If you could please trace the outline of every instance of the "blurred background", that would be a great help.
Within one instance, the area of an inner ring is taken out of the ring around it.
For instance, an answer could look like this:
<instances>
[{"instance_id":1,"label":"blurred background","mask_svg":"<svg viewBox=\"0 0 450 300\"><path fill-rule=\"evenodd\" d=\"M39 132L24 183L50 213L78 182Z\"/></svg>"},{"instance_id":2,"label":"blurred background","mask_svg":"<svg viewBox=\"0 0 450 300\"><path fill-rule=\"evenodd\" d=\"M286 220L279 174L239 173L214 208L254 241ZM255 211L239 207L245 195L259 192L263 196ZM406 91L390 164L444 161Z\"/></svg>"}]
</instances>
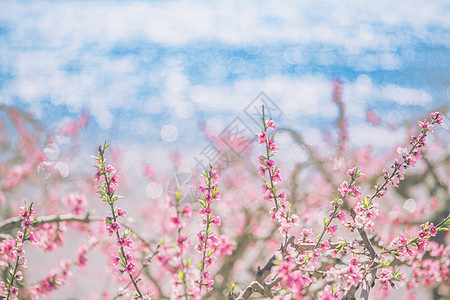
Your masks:
<instances>
[{"instance_id":1,"label":"blurred background","mask_svg":"<svg viewBox=\"0 0 450 300\"><path fill-rule=\"evenodd\" d=\"M349 133L356 136L355 142L363 144L372 143L381 136L378 129L371 130L370 138L361 132L361 124L370 109L384 121L395 125L420 117L423 113L450 102L449 72L450 58L449 1L424 2L420 1L380 1L365 3L354 1L324 1L318 4L307 1L285 1L281 3L254 1L91 1L1 1L0 9L0 103L27 111L36 119L53 128L87 110L92 118L84 138L93 143L114 139L145 147L145 151L168 149L180 149L197 142L202 136L197 126L204 124L219 133L262 92L274 101L284 113L281 122L296 129L318 128L333 125L338 113L337 107L330 102L332 91L331 81L336 78L343 82L343 96L349 117Z\"/></svg>"}]
</instances>

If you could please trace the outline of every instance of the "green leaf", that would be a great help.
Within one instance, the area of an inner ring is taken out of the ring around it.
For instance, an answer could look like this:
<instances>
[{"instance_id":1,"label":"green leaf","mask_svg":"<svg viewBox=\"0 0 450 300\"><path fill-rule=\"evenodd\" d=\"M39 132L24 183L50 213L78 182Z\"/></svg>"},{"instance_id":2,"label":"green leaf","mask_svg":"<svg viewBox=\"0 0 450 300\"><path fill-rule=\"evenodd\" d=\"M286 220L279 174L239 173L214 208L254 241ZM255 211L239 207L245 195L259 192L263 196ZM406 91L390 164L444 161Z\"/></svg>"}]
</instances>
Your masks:
<instances>
[{"instance_id":1,"label":"green leaf","mask_svg":"<svg viewBox=\"0 0 450 300\"><path fill-rule=\"evenodd\" d=\"M337 195L334 199L335 204L337 205L338 203L339 198L340 199Z\"/></svg>"},{"instance_id":2,"label":"green leaf","mask_svg":"<svg viewBox=\"0 0 450 300\"><path fill-rule=\"evenodd\" d=\"M449 228L443 227L441 228L439 228L438 231L446 231L450 230Z\"/></svg>"},{"instance_id":3,"label":"green leaf","mask_svg":"<svg viewBox=\"0 0 450 300\"><path fill-rule=\"evenodd\" d=\"M234 282L232 282L231 285L231 289L234 294L234 292L235 290L237 286L238 285Z\"/></svg>"},{"instance_id":4,"label":"green leaf","mask_svg":"<svg viewBox=\"0 0 450 300\"><path fill-rule=\"evenodd\" d=\"M177 189L176 194L176 201L178 202L180 199L182 194L180 190L179 192Z\"/></svg>"},{"instance_id":5,"label":"green leaf","mask_svg":"<svg viewBox=\"0 0 450 300\"><path fill-rule=\"evenodd\" d=\"M186 274L182 271L180 271L177 276L180 280L184 280L184 275Z\"/></svg>"}]
</instances>

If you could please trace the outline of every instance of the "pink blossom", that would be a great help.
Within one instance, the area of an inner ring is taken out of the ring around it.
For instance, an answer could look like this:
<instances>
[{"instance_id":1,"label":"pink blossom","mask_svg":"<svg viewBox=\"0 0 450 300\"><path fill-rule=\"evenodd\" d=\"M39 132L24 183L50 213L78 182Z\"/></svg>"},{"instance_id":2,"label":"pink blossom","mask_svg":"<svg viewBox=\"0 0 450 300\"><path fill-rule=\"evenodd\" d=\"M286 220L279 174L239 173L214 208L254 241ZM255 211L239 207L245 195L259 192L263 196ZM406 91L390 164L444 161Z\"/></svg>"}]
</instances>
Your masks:
<instances>
[{"instance_id":1,"label":"pink blossom","mask_svg":"<svg viewBox=\"0 0 450 300\"><path fill-rule=\"evenodd\" d=\"M86 255L88 250L88 247L85 245L80 245L78 248L78 265L81 267L85 266L87 261Z\"/></svg>"},{"instance_id":2,"label":"pink blossom","mask_svg":"<svg viewBox=\"0 0 450 300\"><path fill-rule=\"evenodd\" d=\"M356 167L352 168L347 171L347 174L351 177L355 176L356 172Z\"/></svg>"},{"instance_id":3,"label":"pink blossom","mask_svg":"<svg viewBox=\"0 0 450 300\"><path fill-rule=\"evenodd\" d=\"M221 226L221 218L217 216L211 216L211 223L215 224L217 226Z\"/></svg>"},{"instance_id":4,"label":"pink blossom","mask_svg":"<svg viewBox=\"0 0 450 300\"><path fill-rule=\"evenodd\" d=\"M212 246L215 251L214 253L220 255L218 256L231 255L234 249L234 247L230 240L228 236L224 235L222 235L218 238L218 242Z\"/></svg>"},{"instance_id":5,"label":"pink blossom","mask_svg":"<svg viewBox=\"0 0 450 300\"><path fill-rule=\"evenodd\" d=\"M134 263L130 261L126 266L125 270L127 271L125 272L132 273L135 271L136 271L135 265Z\"/></svg>"},{"instance_id":6,"label":"pink blossom","mask_svg":"<svg viewBox=\"0 0 450 300\"><path fill-rule=\"evenodd\" d=\"M121 260L119 256L115 255L114 254L112 259L113 265L117 266L120 261Z\"/></svg>"},{"instance_id":7,"label":"pink blossom","mask_svg":"<svg viewBox=\"0 0 450 300\"><path fill-rule=\"evenodd\" d=\"M113 166L109 165L106 167L105 168L105 172L113 174L117 173L116 172L116 170Z\"/></svg>"},{"instance_id":8,"label":"pink blossom","mask_svg":"<svg viewBox=\"0 0 450 300\"><path fill-rule=\"evenodd\" d=\"M126 215L126 211L120 208L117 208L117 215L121 217L125 217Z\"/></svg>"},{"instance_id":9,"label":"pink blossom","mask_svg":"<svg viewBox=\"0 0 450 300\"><path fill-rule=\"evenodd\" d=\"M21 207L20 217L23 219L30 219L34 214L34 212L33 208L23 207Z\"/></svg>"},{"instance_id":10,"label":"pink blossom","mask_svg":"<svg viewBox=\"0 0 450 300\"><path fill-rule=\"evenodd\" d=\"M332 225L328 227L327 232L330 233L334 234L335 233L337 229L337 225Z\"/></svg>"},{"instance_id":11,"label":"pink blossom","mask_svg":"<svg viewBox=\"0 0 450 300\"><path fill-rule=\"evenodd\" d=\"M212 169L211 172L211 177L213 180L217 180L219 178L218 173L216 169Z\"/></svg>"},{"instance_id":12,"label":"pink blossom","mask_svg":"<svg viewBox=\"0 0 450 300\"><path fill-rule=\"evenodd\" d=\"M170 222L175 226L178 228L182 228L183 227L183 223L181 219L177 216L173 216L170 218Z\"/></svg>"},{"instance_id":13,"label":"pink blossom","mask_svg":"<svg viewBox=\"0 0 450 300\"><path fill-rule=\"evenodd\" d=\"M110 224L106 224L107 232L108 230L108 235L110 236L114 233L118 231L120 228L120 224L118 222L114 222Z\"/></svg>"},{"instance_id":14,"label":"pink blossom","mask_svg":"<svg viewBox=\"0 0 450 300\"><path fill-rule=\"evenodd\" d=\"M96 173L94 175L94 179L97 183L100 179L102 174L100 169L97 169Z\"/></svg>"},{"instance_id":15,"label":"pink blossom","mask_svg":"<svg viewBox=\"0 0 450 300\"><path fill-rule=\"evenodd\" d=\"M299 225L300 221L300 219L298 215L294 214L292 214L291 217L291 222L295 225Z\"/></svg>"},{"instance_id":16,"label":"pink blossom","mask_svg":"<svg viewBox=\"0 0 450 300\"><path fill-rule=\"evenodd\" d=\"M213 256L211 256L206 258L205 257L204 263L205 261L205 266L208 267L212 265L215 260L217 260L217 258Z\"/></svg>"},{"instance_id":17,"label":"pink blossom","mask_svg":"<svg viewBox=\"0 0 450 300\"><path fill-rule=\"evenodd\" d=\"M15 279L19 281L23 280L23 273L21 271L17 271L17 273L15 275Z\"/></svg>"},{"instance_id":18,"label":"pink blossom","mask_svg":"<svg viewBox=\"0 0 450 300\"><path fill-rule=\"evenodd\" d=\"M270 119L267 123L267 127L272 129L275 130L276 126L275 128L275 123L271 120Z\"/></svg>"},{"instance_id":19,"label":"pink blossom","mask_svg":"<svg viewBox=\"0 0 450 300\"><path fill-rule=\"evenodd\" d=\"M308 236L312 235L312 231L308 229L304 228L302 231L302 235L303 233L304 237L308 237Z\"/></svg>"},{"instance_id":20,"label":"pink blossom","mask_svg":"<svg viewBox=\"0 0 450 300\"><path fill-rule=\"evenodd\" d=\"M117 177L118 178L117 174L113 174L115 175L111 178L110 183L110 184L114 184L114 185L118 186L118 181Z\"/></svg>"},{"instance_id":21,"label":"pink blossom","mask_svg":"<svg viewBox=\"0 0 450 300\"><path fill-rule=\"evenodd\" d=\"M430 117L433 122L439 124L439 125L444 126L444 121L443 123L444 117L445 116L443 116L438 112L433 112L435 113L431 113Z\"/></svg>"},{"instance_id":22,"label":"pink blossom","mask_svg":"<svg viewBox=\"0 0 450 300\"><path fill-rule=\"evenodd\" d=\"M276 152L279 151L278 145L277 147L274 140L275 139L270 139L268 143L269 150L272 152Z\"/></svg>"},{"instance_id":23,"label":"pink blossom","mask_svg":"<svg viewBox=\"0 0 450 300\"><path fill-rule=\"evenodd\" d=\"M193 210L191 206L185 205L187 206L184 206L182 211L183 215L189 218L192 217Z\"/></svg>"},{"instance_id":24,"label":"pink blossom","mask_svg":"<svg viewBox=\"0 0 450 300\"><path fill-rule=\"evenodd\" d=\"M273 174L272 178L273 182L279 182L281 181L280 170L278 170Z\"/></svg>"},{"instance_id":25,"label":"pink blossom","mask_svg":"<svg viewBox=\"0 0 450 300\"><path fill-rule=\"evenodd\" d=\"M263 155L259 155L261 156L258 156L258 163L263 164L264 164L264 162L266 159L267 158Z\"/></svg>"},{"instance_id":26,"label":"pink blossom","mask_svg":"<svg viewBox=\"0 0 450 300\"><path fill-rule=\"evenodd\" d=\"M118 246L123 247L133 248L132 247L132 240L130 238L120 237L117 240L117 242Z\"/></svg>"},{"instance_id":27,"label":"pink blossom","mask_svg":"<svg viewBox=\"0 0 450 300\"><path fill-rule=\"evenodd\" d=\"M86 207L87 202L84 196L76 193L73 193L72 195L71 193L67 199L67 204L72 213L79 215L83 214L84 210L85 205Z\"/></svg>"},{"instance_id":28,"label":"pink blossom","mask_svg":"<svg viewBox=\"0 0 450 300\"><path fill-rule=\"evenodd\" d=\"M424 119L424 122L422 122L418 121L419 126L423 128L424 130L428 130L433 133L434 131L434 126L432 124L428 123L426 119Z\"/></svg>"},{"instance_id":29,"label":"pink blossom","mask_svg":"<svg viewBox=\"0 0 450 300\"><path fill-rule=\"evenodd\" d=\"M259 145L260 144L265 144L267 141L267 133L265 132L261 132L258 136Z\"/></svg>"},{"instance_id":30,"label":"pink blossom","mask_svg":"<svg viewBox=\"0 0 450 300\"><path fill-rule=\"evenodd\" d=\"M267 159L265 162L266 167L270 170L274 169L275 165L274 161L270 159Z\"/></svg>"},{"instance_id":31,"label":"pink blossom","mask_svg":"<svg viewBox=\"0 0 450 300\"><path fill-rule=\"evenodd\" d=\"M199 239L199 240L203 245L206 241L207 237L205 233L201 232L200 231L197 235Z\"/></svg>"},{"instance_id":32,"label":"pink blossom","mask_svg":"<svg viewBox=\"0 0 450 300\"><path fill-rule=\"evenodd\" d=\"M200 215L211 215L212 211L213 210L209 207L204 208L200 209Z\"/></svg>"},{"instance_id":33,"label":"pink blossom","mask_svg":"<svg viewBox=\"0 0 450 300\"><path fill-rule=\"evenodd\" d=\"M344 198L348 197L348 193L350 192L350 188L349 190L347 181L343 181L339 188L338 189L338 190Z\"/></svg>"},{"instance_id":34,"label":"pink blossom","mask_svg":"<svg viewBox=\"0 0 450 300\"><path fill-rule=\"evenodd\" d=\"M266 177L265 176L266 168L262 167L260 167L258 171L259 176L262 178Z\"/></svg>"}]
</instances>

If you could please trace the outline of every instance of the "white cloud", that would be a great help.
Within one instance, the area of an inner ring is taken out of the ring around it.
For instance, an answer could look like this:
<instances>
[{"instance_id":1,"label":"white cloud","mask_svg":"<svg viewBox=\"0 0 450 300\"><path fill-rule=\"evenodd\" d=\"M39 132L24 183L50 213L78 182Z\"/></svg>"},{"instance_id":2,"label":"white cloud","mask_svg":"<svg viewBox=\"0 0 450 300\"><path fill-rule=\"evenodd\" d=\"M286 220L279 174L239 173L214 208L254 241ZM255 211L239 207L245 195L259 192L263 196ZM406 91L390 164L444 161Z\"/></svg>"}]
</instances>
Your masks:
<instances>
[{"instance_id":1,"label":"white cloud","mask_svg":"<svg viewBox=\"0 0 450 300\"><path fill-rule=\"evenodd\" d=\"M418 89L406 88L397 86L392 84L387 84L389 85L384 86L381 91L381 95L386 99L393 101L401 105L419 105L424 107L428 107L432 102L432 96L425 91Z\"/></svg>"},{"instance_id":2,"label":"white cloud","mask_svg":"<svg viewBox=\"0 0 450 300\"><path fill-rule=\"evenodd\" d=\"M305 44L321 42L345 47L350 52L358 52L360 48L392 50L391 47L401 42L395 34L390 33L385 29L397 26L413 27L418 29L408 34L428 37L423 32L430 26L448 27L450 10L445 1L392 1L384 0L371 3L352 1L328 1L315 4L309 1L292 1L281 3L277 2L245 1L196 2L190 1L164 2L58 2L30 2L3 1L0 15L4 21L12 22L19 29L14 33L16 42L25 43L33 34L37 38L41 38L52 47L67 47L76 49L85 44L95 43L106 44L137 38L141 38L157 43L172 45L180 45L208 40L234 45L269 43L294 43Z\"/></svg>"},{"instance_id":3,"label":"white cloud","mask_svg":"<svg viewBox=\"0 0 450 300\"><path fill-rule=\"evenodd\" d=\"M18 97L39 112L39 102L50 101L54 104L67 104L72 112L88 106L102 128L110 128L114 121L113 111L117 109L126 110L142 106L144 112L159 114L167 109L177 118L191 118L196 110L239 112L263 90L283 108L287 118L295 119L302 115L332 117L338 114L335 105L331 103L331 85L328 79L320 75L291 77L286 74L278 75L278 66L262 63L263 76L248 75L248 67L242 56L227 57L214 53L203 59L209 71L207 76L215 79L208 85L197 85L190 81L188 72L185 68L187 57L176 49L193 46L200 41L231 48L237 46L251 51L251 47L261 48L288 45L279 60L291 64L305 63L309 58L301 50L312 45L323 45L313 54L316 64L326 66L337 60L333 49L339 48L345 63L359 70L390 70L400 67L403 59L396 53L397 47L416 37L437 44L449 45L446 31L432 31L433 26L448 28L450 24L450 9L445 1L420 2L384 0L373 3L350 1L329 1L316 4L310 1L267 2L253 1L194 2L190 1L166 2L53 2L3 1L0 5L0 17L11 32L7 35L8 45L3 45L0 52L0 63L15 76L3 84L0 102L6 103ZM427 91L390 84L377 85L366 75L362 75L355 81L344 85L344 98L350 115L362 116L367 104L373 101L389 101L404 105L420 105L426 107L432 103L432 97ZM165 54L158 66L152 63L161 56L155 51L148 50L145 63L149 65L144 71L137 55L111 56L106 53L118 45L127 45L128 41L173 46L174 50ZM158 90L159 95L153 95L144 100L138 100L141 86L149 86ZM81 70L69 73L65 69L72 60ZM228 74L242 76L232 80L227 79ZM396 26L403 26L408 29L396 31ZM356 58L363 49L370 50ZM94 50L89 49L90 45L96 45Z\"/></svg>"},{"instance_id":4,"label":"white cloud","mask_svg":"<svg viewBox=\"0 0 450 300\"><path fill-rule=\"evenodd\" d=\"M364 115L361 105L371 104L381 101L388 102L406 106L415 105L429 108L433 101L432 95L428 92L422 89L405 87L390 83L384 84L374 84L369 76L365 75L360 75L354 82L350 82L344 85L344 98L350 105L351 109L358 110L358 104L360 108L360 113Z\"/></svg>"}]
</instances>

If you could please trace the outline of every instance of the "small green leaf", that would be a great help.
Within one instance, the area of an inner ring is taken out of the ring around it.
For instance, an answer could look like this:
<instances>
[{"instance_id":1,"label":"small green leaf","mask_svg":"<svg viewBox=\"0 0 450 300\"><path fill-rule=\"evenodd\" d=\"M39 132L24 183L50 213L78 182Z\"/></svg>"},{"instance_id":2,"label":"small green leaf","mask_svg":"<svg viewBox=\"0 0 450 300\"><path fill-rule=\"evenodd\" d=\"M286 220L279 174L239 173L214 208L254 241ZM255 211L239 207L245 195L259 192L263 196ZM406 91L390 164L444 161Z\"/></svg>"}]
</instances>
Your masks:
<instances>
[{"instance_id":1,"label":"small green leaf","mask_svg":"<svg viewBox=\"0 0 450 300\"><path fill-rule=\"evenodd\" d=\"M176 194L176 201L178 202L180 199L182 194L180 190L179 192L177 189Z\"/></svg>"},{"instance_id":2,"label":"small green leaf","mask_svg":"<svg viewBox=\"0 0 450 300\"><path fill-rule=\"evenodd\" d=\"M206 208L207 205L205 200L198 200L198 201L204 209L205 208Z\"/></svg>"},{"instance_id":3,"label":"small green leaf","mask_svg":"<svg viewBox=\"0 0 450 300\"><path fill-rule=\"evenodd\" d=\"M177 276L180 280L184 280L184 274L185 276L184 272L180 271Z\"/></svg>"}]
</instances>

